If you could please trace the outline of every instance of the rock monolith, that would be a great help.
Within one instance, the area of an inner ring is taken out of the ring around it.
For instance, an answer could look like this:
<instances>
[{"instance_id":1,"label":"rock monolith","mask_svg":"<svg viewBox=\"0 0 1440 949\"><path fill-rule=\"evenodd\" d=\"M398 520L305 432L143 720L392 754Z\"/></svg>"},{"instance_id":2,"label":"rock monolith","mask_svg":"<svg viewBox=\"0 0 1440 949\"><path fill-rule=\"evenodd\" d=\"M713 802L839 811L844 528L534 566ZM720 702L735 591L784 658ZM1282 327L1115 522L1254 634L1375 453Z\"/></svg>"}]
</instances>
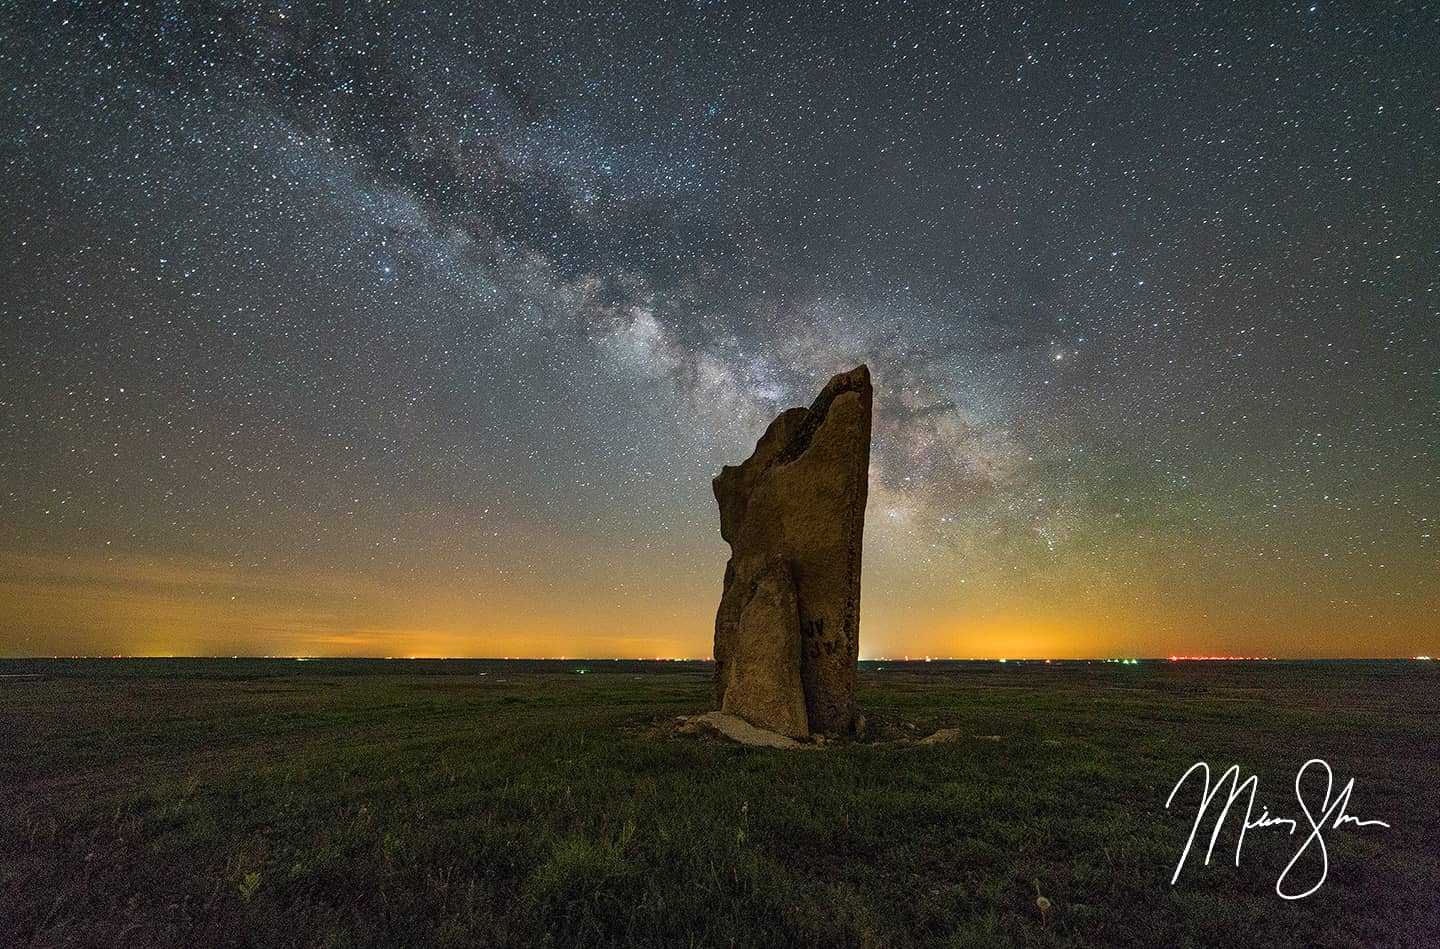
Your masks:
<instances>
[{"instance_id":1,"label":"rock monolith","mask_svg":"<svg viewBox=\"0 0 1440 949\"><path fill-rule=\"evenodd\" d=\"M732 546L715 627L715 708L761 727L791 737L852 733L855 727L862 536L868 481L872 389L867 366L833 376L809 408L792 408L779 415L760 438L752 455L739 466L726 466L712 484L721 514L721 535Z\"/></svg>"}]
</instances>

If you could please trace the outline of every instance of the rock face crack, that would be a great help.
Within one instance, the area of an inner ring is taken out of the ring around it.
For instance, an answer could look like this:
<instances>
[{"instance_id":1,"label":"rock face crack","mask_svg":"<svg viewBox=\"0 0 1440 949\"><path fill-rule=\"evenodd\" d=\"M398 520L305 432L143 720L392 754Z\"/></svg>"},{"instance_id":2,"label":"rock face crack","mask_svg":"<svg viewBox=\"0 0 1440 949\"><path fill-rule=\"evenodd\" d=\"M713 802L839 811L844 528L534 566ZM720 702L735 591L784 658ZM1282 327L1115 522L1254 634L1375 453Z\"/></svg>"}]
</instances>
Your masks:
<instances>
[{"instance_id":1,"label":"rock face crack","mask_svg":"<svg viewBox=\"0 0 1440 949\"><path fill-rule=\"evenodd\" d=\"M872 392L868 367L862 366L832 378L809 407L783 411L760 438L752 455L739 466L726 466L712 484L721 514L721 533L732 549L716 623L714 707L764 728L792 737L853 732L857 716L855 696L864 511L867 498Z\"/></svg>"}]
</instances>

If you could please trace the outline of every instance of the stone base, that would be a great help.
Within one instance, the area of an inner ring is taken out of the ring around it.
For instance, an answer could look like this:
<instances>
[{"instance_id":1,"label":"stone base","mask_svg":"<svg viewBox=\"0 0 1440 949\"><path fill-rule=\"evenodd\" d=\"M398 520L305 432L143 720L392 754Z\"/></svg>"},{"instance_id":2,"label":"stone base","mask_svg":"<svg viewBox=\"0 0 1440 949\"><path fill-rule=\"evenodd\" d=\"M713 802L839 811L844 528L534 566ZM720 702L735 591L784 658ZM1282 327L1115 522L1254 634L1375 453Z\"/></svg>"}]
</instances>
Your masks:
<instances>
[{"instance_id":1,"label":"stone base","mask_svg":"<svg viewBox=\"0 0 1440 949\"><path fill-rule=\"evenodd\" d=\"M805 746L791 738L752 725L737 716L718 711L712 711L703 715L682 717L683 730L708 731L747 746L766 747L781 749L799 749Z\"/></svg>"}]
</instances>

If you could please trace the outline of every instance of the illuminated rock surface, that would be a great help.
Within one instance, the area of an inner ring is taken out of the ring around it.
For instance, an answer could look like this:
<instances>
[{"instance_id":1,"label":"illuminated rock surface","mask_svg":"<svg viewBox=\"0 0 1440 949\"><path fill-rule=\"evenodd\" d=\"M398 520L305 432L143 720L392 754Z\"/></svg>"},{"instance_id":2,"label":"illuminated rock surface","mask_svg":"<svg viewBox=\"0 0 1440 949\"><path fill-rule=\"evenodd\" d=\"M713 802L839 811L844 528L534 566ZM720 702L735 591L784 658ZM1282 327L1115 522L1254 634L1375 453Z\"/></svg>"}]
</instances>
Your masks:
<instances>
[{"instance_id":1,"label":"illuminated rock surface","mask_svg":"<svg viewBox=\"0 0 1440 949\"><path fill-rule=\"evenodd\" d=\"M776 417L744 464L725 467L712 484L721 513L721 533L732 549L716 623L715 707L768 730L799 738L811 732L848 735L855 728L862 535L868 480L872 393L868 369L864 365L833 377L809 408L793 408Z\"/></svg>"}]
</instances>

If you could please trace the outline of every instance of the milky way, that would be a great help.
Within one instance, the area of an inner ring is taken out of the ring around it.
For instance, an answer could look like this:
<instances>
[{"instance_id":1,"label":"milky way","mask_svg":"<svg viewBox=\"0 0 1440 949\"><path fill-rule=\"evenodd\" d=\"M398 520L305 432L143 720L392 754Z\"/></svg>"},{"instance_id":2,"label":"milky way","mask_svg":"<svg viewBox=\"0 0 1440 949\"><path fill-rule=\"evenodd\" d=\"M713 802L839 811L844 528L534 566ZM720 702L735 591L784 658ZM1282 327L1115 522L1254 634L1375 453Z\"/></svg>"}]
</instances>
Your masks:
<instances>
[{"instance_id":1,"label":"milky way","mask_svg":"<svg viewBox=\"0 0 1440 949\"><path fill-rule=\"evenodd\" d=\"M1085 15L1062 6L689 4L177 4L27 4L0 24L5 272L0 335L0 652L706 655L724 558L709 478L745 457L774 413L809 401L832 373L868 362L877 385L861 640L863 655L1382 654L1434 652L1440 620L1440 323L1440 11L1424 3L1189 9L1166 3Z\"/></svg>"}]
</instances>

